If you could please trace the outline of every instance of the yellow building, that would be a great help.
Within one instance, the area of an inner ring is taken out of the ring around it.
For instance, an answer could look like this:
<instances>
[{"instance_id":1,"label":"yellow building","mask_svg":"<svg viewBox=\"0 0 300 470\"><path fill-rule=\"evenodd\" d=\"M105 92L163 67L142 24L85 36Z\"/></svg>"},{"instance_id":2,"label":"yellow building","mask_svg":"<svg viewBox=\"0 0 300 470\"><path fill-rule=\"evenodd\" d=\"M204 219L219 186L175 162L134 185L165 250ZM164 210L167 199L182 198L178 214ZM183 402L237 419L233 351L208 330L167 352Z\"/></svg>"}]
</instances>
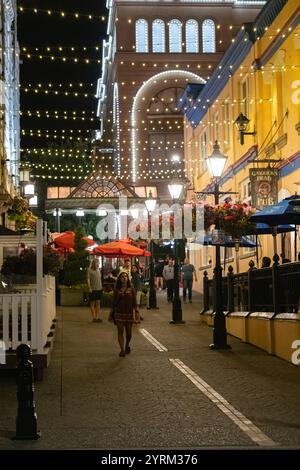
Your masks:
<instances>
[{"instance_id":1,"label":"yellow building","mask_svg":"<svg viewBox=\"0 0 300 470\"><path fill-rule=\"evenodd\" d=\"M216 139L220 144L221 152L228 156L221 182L220 191L238 192L235 198L242 201L271 204L300 190L300 11L299 0L270 0L253 23L244 25L227 51L218 66L197 97L191 97L188 86L182 100L182 108L185 114L185 151L186 175L193 184L188 198L193 197L193 193L207 190L211 180L206 164L206 158L212 151L212 147ZM214 249L207 247L194 250L194 243L189 255L192 261L199 270L197 290L202 290L202 272L206 269L211 277L214 264ZM272 188L264 181L260 187L250 184L250 172L253 168L260 169L269 168L278 173L277 185ZM273 246L271 236L260 236L259 240L261 245L258 264L260 265L262 256L273 257ZM256 262L254 250L240 249L240 271L247 271L250 258ZM294 233L285 235L284 242L285 258L294 259ZM249 119L248 135L242 136L234 122L241 113ZM234 254L231 249L227 254L226 262L234 266ZM283 250L278 237L278 246Z\"/></svg>"}]
</instances>

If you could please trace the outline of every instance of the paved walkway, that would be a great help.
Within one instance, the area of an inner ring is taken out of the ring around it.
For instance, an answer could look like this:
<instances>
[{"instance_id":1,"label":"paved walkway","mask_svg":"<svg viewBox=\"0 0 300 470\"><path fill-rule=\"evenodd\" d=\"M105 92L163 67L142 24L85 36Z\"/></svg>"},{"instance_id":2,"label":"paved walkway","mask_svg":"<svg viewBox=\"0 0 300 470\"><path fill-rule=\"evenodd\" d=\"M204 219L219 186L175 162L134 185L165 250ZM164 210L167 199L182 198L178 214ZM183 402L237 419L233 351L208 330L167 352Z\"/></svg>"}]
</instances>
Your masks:
<instances>
[{"instance_id":1,"label":"paved walkway","mask_svg":"<svg viewBox=\"0 0 300 470\"><path fill-rule=\"evenodd\" d=\"M166 303L162 292L158 297L160 309L156 311L143 310L144 320L140 325L135 325L131 353L124 358L120 358L115 326L107 321L108 311L103 311L104 323L92 323L88 308L59 308L56 338L50 366L45 372L43 382L37 383L35 394L38 423L43 436L37 441L11 441L15 428L16 406L16 388L13 374L0 374L0 398L1 406L0 449L154 449L240 448L279 447L300 448L300 370L296 367L229 336L232 351L212 351L208 347L212 340L212 329L200 321L200 301L195 298L193 304L183 304L183 317L187 322L183 325L170 325L171 305Z\"/></svg>"}]
</instances>

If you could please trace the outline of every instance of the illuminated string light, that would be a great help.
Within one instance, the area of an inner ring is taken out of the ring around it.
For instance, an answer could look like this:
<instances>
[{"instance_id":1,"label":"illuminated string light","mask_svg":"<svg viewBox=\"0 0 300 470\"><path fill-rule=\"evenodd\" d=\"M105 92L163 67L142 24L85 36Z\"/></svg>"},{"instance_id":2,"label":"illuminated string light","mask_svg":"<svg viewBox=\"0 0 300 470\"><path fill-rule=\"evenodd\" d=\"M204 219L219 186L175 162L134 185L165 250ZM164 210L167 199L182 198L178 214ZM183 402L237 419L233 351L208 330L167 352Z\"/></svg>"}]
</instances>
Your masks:
<instances>
[{"instance_id":1,"label":"illuminated string light","mask_svg":"<svg viewBox=\"0 0 300 470\"><path fill-rule=\"evenodd\" d=\"M61 61L64 63L83 63L87 64L96 63L101 63L100 59L85 58L71 57L59 56L49 55L37 54L33 54L22 52L20 54L23 58L28 59L36 58L40 60L48 59L52 61Z\"/></svg>"},{"instance_id":2,"label":"illuminated string light","mask_svg":"<svg viewBox=\"0 0 300 470\"><path fill-rule=\"evenodd\" d=\"M73 91L68 90L68 91L55 90L51 89L47 89L27 87L20 86L20 88L24 93L28 93L31 92L36 94L43 93L47 95L48 94L62 95L66 96L77 97L81 98L82 97L87 98L92 97L96 98L96 95L91 93L84 93Z\"/></svg>"},{"instance_id":3,"label":"illuminated string light","mask_svg":"<svg viewBox=\"0 0 300 470\"><path fill-rule=\"evenodd\" d=\"M19 12L23 13L28 12L33 12L35 15L39 13L45 14L49 16L56 15L60 17L61 18L69 18L82 19L95 20L99 21L104 22L107 20L107 16L101 15L102 16L86 13L86 14L74 12L67 12L63 11L51 10L42 9L34 7L28 8L29 7L18 6L18 8Z\"/></svg>"},{"instance_id":4,"label":"illuminated string light","mask_svg":"<svg viewBox=\"0 0 300 470\"><path fill-rule=\"evenodd\" d=\"M45 50L48 52L55 51L62 52L65 50L69 50L73 52L80 51L94 50L97 52L101 50L102 46L101 45L91 46L34 46L30 45L32 46L22 46L21 51L24 52L29 52L32 50L38 52L41 50ZM14 48L12 47L12 49L16 49ZM7 47L4 48L7 49Z\"/></svg>"}]
</instances>

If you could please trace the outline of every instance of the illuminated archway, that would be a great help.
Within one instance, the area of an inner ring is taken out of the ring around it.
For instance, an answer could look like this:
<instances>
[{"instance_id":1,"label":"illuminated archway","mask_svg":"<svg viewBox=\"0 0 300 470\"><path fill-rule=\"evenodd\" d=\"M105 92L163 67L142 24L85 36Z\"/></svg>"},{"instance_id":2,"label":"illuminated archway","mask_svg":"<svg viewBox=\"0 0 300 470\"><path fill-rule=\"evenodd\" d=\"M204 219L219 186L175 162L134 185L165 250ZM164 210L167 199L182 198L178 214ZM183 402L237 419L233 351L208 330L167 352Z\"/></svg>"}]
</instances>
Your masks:
<instances>
[{"instance_id":1,"label":"illuminated archway","mask_svg":"<svg viewBox=\"0 0 300 470\"><path fill-rule=\"evenodd\" d=\"M159 73L153 76L145 82L143 84L138 91L134 98L133 102L131 118L131 162L132 180L135 184L138 176L137 171L137 136L137 114L144 93L160 80L171 79L184 79L192 81L194 83L198 83L205 84L206 82L203 78L199 76L194 73L188 71L176 70L170 70L163 72Z\"/></svg>"}]
</instances>

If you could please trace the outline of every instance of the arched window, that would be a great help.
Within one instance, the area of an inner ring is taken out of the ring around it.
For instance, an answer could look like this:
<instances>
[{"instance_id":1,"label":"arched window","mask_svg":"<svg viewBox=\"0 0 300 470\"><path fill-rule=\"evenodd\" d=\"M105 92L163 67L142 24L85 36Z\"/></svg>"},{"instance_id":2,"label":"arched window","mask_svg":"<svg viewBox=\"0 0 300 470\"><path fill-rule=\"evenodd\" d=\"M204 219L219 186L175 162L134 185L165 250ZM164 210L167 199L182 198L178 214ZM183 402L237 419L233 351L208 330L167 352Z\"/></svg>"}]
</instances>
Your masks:
<instances>
[{"instance_id":1,"label":"arched window","mask_svg":"<svg viewBox=\"0 0 300 470\"><path fill-rule=\"evenodd\" d=\"M214 21L210 19L207 19L203 21L202 28L202 47L203 53L215 53L216 51L216 36L215 25Z\"/></svg>"},{"instance_id":2,"label":"arched window","mask_svg":"<svg viewBox=\"0 0 300 470\"><path fill-rule=\"evenodd\" d=\"M191 19L186 22L186 52L191 53L198 53L199 51L199 29L198 22L195 20Z\"/></svg>"},{"instance_id":3,"label":"arched window","mask_svg":"<svg viewBox=\"0 0 300 470\"><path fill-rule=\"evenodd\" d=\"M144 19L138 19L136 22L135 26L136 44L136 52L141 53L145 53L149 52L148 39L148 22Z\"/></svg>"},{"instance_id":4,"label":"arched window","mask_svg":"<svg viewBox=\"0 0 300 470\"><path fill-rule=\"evenodd\" d=\"M165 51L165 25L164 21L160 19L157 19L153 21L152 28L152 51L155 53L164 53Z\"/></svg>"},{"instance_id":5,"label":"arched window","mask_svg":"<svg viewBox=\"0 0 300 470\"><path fill-rule=\"evenodd\" d=\"M180 21L176 19L174 19L169 22L169 52L172 53L181 53L182 51L182 25Z\"/></svg>"}]
</instances>

